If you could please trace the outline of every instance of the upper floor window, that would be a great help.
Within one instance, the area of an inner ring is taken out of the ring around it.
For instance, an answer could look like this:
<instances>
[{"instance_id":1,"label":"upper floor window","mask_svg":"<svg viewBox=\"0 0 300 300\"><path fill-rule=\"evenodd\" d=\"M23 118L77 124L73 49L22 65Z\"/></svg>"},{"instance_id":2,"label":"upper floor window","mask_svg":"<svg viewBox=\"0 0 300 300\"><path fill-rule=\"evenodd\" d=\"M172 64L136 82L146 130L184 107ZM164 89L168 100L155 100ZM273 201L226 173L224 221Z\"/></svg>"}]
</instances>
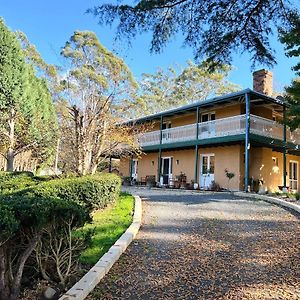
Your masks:
<instances>
[{"instance_id":1,"label":"upper floor window","mask_svg":"<svg viewBox=\"0 0 300 300\"><path fill-rule=\"evenodd\" d=\"M202 113L201 115L201 119L200 117L201 122L204 122L211 121L215 120L215 112L210 112L206 113Z\"/></svg>"},{"instance_id":2,"label":"upper floor window","mask_svg":"<svg viewBox=\"0 0 300 300\"><path fill-rule=\"evenodd\" d=\"M162 130L163 130L171 128L171 122L169 121L165 122L163 122L162 126Z\"/></svg>"}]
</instances>

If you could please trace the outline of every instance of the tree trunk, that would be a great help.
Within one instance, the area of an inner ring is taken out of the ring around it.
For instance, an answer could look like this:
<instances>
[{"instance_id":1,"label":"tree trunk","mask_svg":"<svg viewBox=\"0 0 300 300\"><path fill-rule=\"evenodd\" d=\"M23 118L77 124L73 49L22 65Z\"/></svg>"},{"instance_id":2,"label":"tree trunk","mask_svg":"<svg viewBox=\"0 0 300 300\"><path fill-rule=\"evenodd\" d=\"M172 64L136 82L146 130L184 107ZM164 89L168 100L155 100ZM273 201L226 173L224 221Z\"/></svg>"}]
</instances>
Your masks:
<instances>
[{"instance_id":1,"label":"tree trunk","mask_svg":"<svg viewBox=\"0 0 300 300\"><path fill-rule=\"evenodd\" d=\"M58 162L59 158L60 142L60 138L57 139L56 153L55 158L54 171L57 176L58 174Z\"/></svg>"},{"instance_id":2,"label":"tree trunk","mask_svg":"<svg viewBox=\"0 0 300 300\"><path fill-rule=\"evenodd\" d=\"M25 264L27 260L33 251L37 244L40 236L38 233L30 242L25 250L18 260L18 266L17 271L14 277L15 277L12 286L10 299L13 300L17 300L20 292L20 289L23 272Z\"/></svg>"},{"instance_id":3,"label":"tree trunk","mask_svg":"<svg viewBox=\"0 0 300 300\"><path fill-rule=\"evenodd\" d=\"M2 245L0 248L0 300L6 300L10 299L10 295L9 282L7 264L7 259L6 255L5 246Z\"/></svg>"},{"instance_id":4,"label":"tree trunk","mask_svg":"<svg viewBox=\"0 0 300 300\"><path fill-rule=\"evenodd\" d=\"M7 166L6 171L11 172L15 171L14 170L14 161L15 155L13 149L9 148L8 152L7 153Z\"/></svg>"},{"instance_id":5,"label":"tree trunk","mask_svg":"<svg viewBox=\"0 0 300 300\"><path fill-rule=\"evenodd\" d=\"M8 122L9 126L9 146L8 151L6 156L7 158L7 166L6 170L9 172L13 172L14 170L14 163L15 153L14 149L15 145L15 111L12 107L10 114L10 118Z\"/></svg>"}]
</instances>

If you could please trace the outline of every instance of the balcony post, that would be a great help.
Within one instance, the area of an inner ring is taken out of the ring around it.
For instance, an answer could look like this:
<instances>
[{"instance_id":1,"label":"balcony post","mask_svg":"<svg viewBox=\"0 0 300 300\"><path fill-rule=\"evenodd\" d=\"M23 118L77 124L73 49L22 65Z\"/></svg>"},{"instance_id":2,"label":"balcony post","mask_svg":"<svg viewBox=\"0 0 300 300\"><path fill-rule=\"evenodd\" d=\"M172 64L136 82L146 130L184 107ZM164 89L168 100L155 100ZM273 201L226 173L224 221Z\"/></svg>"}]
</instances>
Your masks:
<instances>
[{"instance_id":1,"label":"balcony post","mask_svg":"<svg viewBox=\"0 0 300 300\"><path fill-rule=\"evenodd\" d=\"M286 136L287 132L286 123L286 108L287 107L283 106L283 192L287 192L286 179L286 173L287 175L286 168Z\"/></svg>"},{"instance_id":2,"label":"balcony post","mask_svg":"<svg viewBox=\"0 0 300 300\"><path fill-rule=\"evenodd\" d=\"M197 183L198 183L198 177L199 179L198 172L199 157L198 150L199 146L198 145L199 126L198 127L199 119L199 107L197 107L196 114L196 137L195 158L195 169L194 182Z\"/></svg>"},{"instance_id":3,"label":"balcony post","mask_svg":"<svg viewBox=\"0 0 300 300\"><path fill-rule=\"evenodd\" d=\"M163 117L161 114L160 123L160 144L159 148L158 163L158 167L157 174L158 180L157 178L158 185L160 185L161 169L161 161L162 153L161 149L162 141L162 129L163 121Z\"/></svg>"},{"instance_id":4,"label":"balcony post","mask_svg":"<svg viewBox=\"0 0 300 300\"><path fill-rule=\"evenodd\" d=\"M249 165L250 159L250 114L250 98L249 93L246 93L245 96L246 114L245 119L246 117L245 139L245 174L244 191L247 192L248 192L249 180L249 169L250 163Z\"/></svg>"}]
</instances>

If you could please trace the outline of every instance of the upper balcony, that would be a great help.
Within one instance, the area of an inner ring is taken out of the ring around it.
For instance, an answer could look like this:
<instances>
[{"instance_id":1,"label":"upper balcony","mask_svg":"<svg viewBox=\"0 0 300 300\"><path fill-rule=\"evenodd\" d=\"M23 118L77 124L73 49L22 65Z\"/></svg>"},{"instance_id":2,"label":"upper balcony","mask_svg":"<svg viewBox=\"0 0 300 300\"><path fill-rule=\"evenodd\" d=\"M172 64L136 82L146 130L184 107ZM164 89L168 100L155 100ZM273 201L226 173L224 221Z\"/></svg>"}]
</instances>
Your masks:
<instances>
[{"instance_id":1,"label":"upper balcony","mask_svg":"<svg viewBox=\"0 0 300 300\"><path fill-rule=\"evenodd\" d=\"M167 146L167 145L176 144L188 143L192 144L197 142L201 144L201 142L206 141L206 143L212 142L218 138L223 138L227 137L227 140L230 140L230 136L234 141L234 137L244 135L246 131L246 115L239 115L206 122L198 123L198 138L197 135L197 124L193 124L162 130L162 137L161 144ZM268 143L282 145L283 137L283 125L274 121L251 114L250 117L250 134L254 136L262 137L264 141L270 141ZM152 148L160 145L160 130L141 134L139 137L139 141L142 148ZM298 130L292 132L287 128L287 142L295 146L300 144L300 131Z\"/></svg>"}]
</instances>

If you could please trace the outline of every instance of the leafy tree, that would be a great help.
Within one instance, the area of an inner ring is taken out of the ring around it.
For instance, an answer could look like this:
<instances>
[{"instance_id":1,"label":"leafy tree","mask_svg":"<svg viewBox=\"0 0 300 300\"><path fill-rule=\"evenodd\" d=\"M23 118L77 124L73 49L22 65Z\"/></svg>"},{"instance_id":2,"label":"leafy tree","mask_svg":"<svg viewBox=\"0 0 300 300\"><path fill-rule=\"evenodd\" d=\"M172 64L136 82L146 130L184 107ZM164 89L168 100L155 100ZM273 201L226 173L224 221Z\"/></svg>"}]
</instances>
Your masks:
<instances>
[{"instance_id":1,"label":"leafy tree","mask_svg":"<svg viewBox=\"0 0 300 300\"><path fill-rule=\"evenodd\" d=\"M182 105L204 100L210 97L217 96L238 90L238 86L233 84L226 79L231 69L229 66L224 66L217 68L214 72L210 72L209 66L206 62L202 62L200 65L196 65L189 60L187 67L182 72L178 72L175 68L170 67L165 71L159 68L155 74L143 74L143 77L140 83L141 91L136 100L136 109L140 115L154 113Z\"/></svg>"},{"instance_id":2,"label":"leafy tree","mask_svg":"<svg viewBox=\"0 0 300 300\"><path fill-rule=\"evenodd\" d=\"M297 8L297 1L286 1L276 0L272 1L262 0L246 0L242 1L230 0L152 0L140 0L132 5L124 4L105 4L89 9L88 12L92 13L98 18L100 25L105 24L112 25L117 19L118 23L117 37L125 36L130 39L141 33L152 32L151 52L160 52L167 43L180 31L184 37L184 44L194 49L196 59L207 57L209 61L218 64L229 64L232 59L231 55L234 50L241 52L247 51L252 54L252 61L271 65L275 63L274 53L270 45L269 38L275 29L282 25L287 25L290 21L290 13Z\"/></svg>"},{"instance_id":3,"label":"leafy tree","mask_svg":"<svg viewBox=\"0 0 300 300\"><path fill-rule=\"evenodd\" d=\"M42 160L49 155L44 151L50 148L51 142L55 132L56 124L55 112L53 106L51 96L44 80L36 77L33 67L25 62L24 54L22 50L15 34L6 27L3 20L0 20L0 107L1 114L0 117L0 152L7 162L7 171L14 171L14 160L16 156L25 151L31 150Z\"/></svg>"},{"instance_id":4,"label":"leafy tree","mask_svg":"<svg viewBox=\"0 0 300 300\"><path fill-rule=\"evenodd\" d=\"M136 87L136 84L129 69L122 60L106 49L99 41L93 32L85 31L75 31L69 40L62 49L62 54L66 59L69 64L68 68L67 77L65 81L65 93L69 103L69 132L72 132L72 152L75 159L76 171L80 174L95 173L97 166L114 152L115 154L122 152L122 145L126 144L129 145L128 152L130 149L137 150L137 144L132 133L133 129L125 126L118 125L125 117L128 113L128 108L127 104Z\"/></svg>"},{"instance_id":5,"label":"leafy tree","mask_svg":"<svg viewBox=\"0 0 300 300\"><path fill-rule=\"evenodd\" d=\"M59 73L62 70L59 66L48 64L44 61L40 54L36 49L35 45L31 44L26 35L22 31L17 31L17 36L24 54L26 62L31 65L34 69L39 78L42 78L47 85L56 109L57 111L58 102L63 101L62 93L62 85L60 84ZM55 170L58 171L58 160L60 153L59 154L61 137L60 127L55 126L56 139L56 149L54 167ZM47 148L52 155L54 145L52 140L51 146L52 147ZM52 122L56 124L56 121Z\"/></svg>"},{"instance_id":6,"label":"leafy tree","mask_svg":"<svg viewBox=\"0 0 300 300\"><path fill-rule=\"evenodd\" d=\"M289 57L300 57L300 16L297 14L293 14L291 26L287 29L280 29L280 41L285 44L286 55ZM300 78L295 78L292 82L290 86L286 88L286 92L285 99L289 102L290 106L287 112L288 122L289 127L293 130L297 129L300 125ZM300 61L292 68L299 77L300 75Z\"/></svg>"}]
</instances>

